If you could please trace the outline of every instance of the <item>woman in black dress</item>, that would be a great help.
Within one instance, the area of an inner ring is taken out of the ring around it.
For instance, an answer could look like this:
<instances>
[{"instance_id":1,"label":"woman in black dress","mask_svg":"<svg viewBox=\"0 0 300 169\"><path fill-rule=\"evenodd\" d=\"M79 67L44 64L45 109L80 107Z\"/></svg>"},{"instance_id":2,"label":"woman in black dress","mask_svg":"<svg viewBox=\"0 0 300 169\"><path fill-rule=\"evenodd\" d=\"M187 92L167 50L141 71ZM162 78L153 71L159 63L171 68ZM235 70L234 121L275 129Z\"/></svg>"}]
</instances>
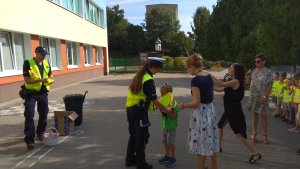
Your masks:
<instances>
[{"instance_id":1,"label":"woman in black dress","mask_svg":"<svg viewBox=\"0 0 300 169\"><path fill-rule=\"evenodd\" d=\"M223 98L224 104L225 115L230 125L236 136L241 142L241 143L245 145L248 150L250 151L251 155L250 159L247 161L253 165L256 161L261 159L261 155L257 152L247 139L246 128L246 123L244 115L242 108L241 101L243 99L244 95L244 87L245 71L242 65L235 63L230 66L229 70L229 74L232 80L226 81L228 82L223 82L216 78L217 77L212 76L215 84L216 85L220 87L224 87L224 91L225 93Z\"/></svg>"}]
</instances>

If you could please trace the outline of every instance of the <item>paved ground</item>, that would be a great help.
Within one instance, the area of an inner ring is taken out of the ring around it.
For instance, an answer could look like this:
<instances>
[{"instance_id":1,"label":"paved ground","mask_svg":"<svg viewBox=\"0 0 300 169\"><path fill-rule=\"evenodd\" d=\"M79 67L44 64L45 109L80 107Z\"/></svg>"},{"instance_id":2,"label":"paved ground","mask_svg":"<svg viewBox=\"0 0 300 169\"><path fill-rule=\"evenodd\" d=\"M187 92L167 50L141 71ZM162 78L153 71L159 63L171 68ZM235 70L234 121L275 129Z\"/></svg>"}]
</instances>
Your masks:
<instances>
[{"instance_id":1,"label":"paved ground","mask_svg":"<svg viewBox=\"0 0 300 169\"><path fill-rule=\"evenodd\" d=\"M125 169L124 162L128 136L126 117L124 106L126 97L126 93L132 74L119 75L103 77L75 84L54 90L49 94L50 106L49 123L49 127L53 126L53 110L64 110L63 96L67 94L81 93L82 95L87 89L89 92L84 103L83 124L75 128L76 132L69 136L61 137L58 145L54 147L45 147L42 142L37 142L35 150L27 151L25 145L22 141L23 133L23 110L22 101L18 99L13 101L0 104L0 168L3 169L51 169ZM299 160L300 156L295 153L296 149L300 147L300 134L286 132L291 126L277 119L270 117L270 145L265 145L261 143L254 144L264 158L253 166L245 162L249 158L249 154L246 150L235 138L229 126L226 127L224 139L223 152L218 154L219 158L219 169L226 169L299 169L300 165ZM185 142L186 140L190 111L186 110L179 113L179 125L177 131L176 150L178 162L174 169L196 168L196 163L195 156L187 153ZM160 113L154 113L149 116L152 123L150 130L151 137L146 150L148 162L153 164L155 169L161 169L166 167L162 165L159 165L157 161L163 154L163 148L161 142L161 132L159 124ZM176 98L179 102L190 100L190 76L183 74L161 74L155 76L157 87L166 82L173 84ZM219 117L223 111L222 98L222 94L216 93L215 100L215 105ZM250 120L249 112L245 111L247 122L248 132L249 134ZM226 71L215 73L218 77L222 77ZM246 96L244 100L244 106L247 99ZM261 132L258 137L261 141Z\"/></svg>"}]
</instances>

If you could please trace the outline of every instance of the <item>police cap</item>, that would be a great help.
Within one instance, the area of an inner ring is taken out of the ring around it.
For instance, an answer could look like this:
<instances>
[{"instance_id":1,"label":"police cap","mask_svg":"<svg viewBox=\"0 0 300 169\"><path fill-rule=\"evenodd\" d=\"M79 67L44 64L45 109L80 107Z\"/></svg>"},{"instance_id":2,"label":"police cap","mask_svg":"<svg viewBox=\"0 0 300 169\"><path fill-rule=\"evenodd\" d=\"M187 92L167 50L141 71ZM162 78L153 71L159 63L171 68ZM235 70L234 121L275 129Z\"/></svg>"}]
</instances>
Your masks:
<instances>
[{"instance_id":1,"label":"police cap","mask_svg":"<svg viewBox=\"0 0 300 169\"><path fill-rule=\"evenodd\" d=\"M162 68L163 64L165 61L165 59L157 57L148 57L148 63L150 63L156 65L161 68Z\"/></svg>"},{"instance_id":2,"label":"police cap","mask_svg":"<svg viewBox=\"0 0 300 169\"><path fill-rule=\"evenodd\" d=\"M40 53L43 55L45 55L49 54L45 48L41 46L38 46L35 50L35 52Z\"/></svg>"}]
</instances>

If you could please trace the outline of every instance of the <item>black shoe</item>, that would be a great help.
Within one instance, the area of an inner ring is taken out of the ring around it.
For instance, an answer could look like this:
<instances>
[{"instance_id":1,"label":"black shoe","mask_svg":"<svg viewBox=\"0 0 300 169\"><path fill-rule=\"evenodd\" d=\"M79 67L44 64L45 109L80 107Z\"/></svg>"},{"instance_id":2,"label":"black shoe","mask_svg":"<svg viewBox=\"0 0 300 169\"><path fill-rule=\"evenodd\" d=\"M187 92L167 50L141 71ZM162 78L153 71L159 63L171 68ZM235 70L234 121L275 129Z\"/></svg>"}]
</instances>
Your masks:
<instances>
[{"instance_id":1,"label":"black shoe","mask_svg":"<svg viewBox=\"0 0 300 169\"><path fill-rule=\"evenodd\" d=\"M127 167L135 166L136 164L136 162L134 161L130 161L132 162L126 162L125 165Z\"/></svg>"},{"instance_id":2,"label":"black shoe","mask_svg":"<svg viewBox=\"0 0 300 169\"><path fill-rule=\"evenodd\" d=\"M34 143L26 143L28 151L29 150L30 150L34 148Z\"/></svg>"},{"instance_id":3,"label":"black shoe","mask_svg":"<svg viewBox=\"0 0 300 169\"><path fill-rule=\"evenodd\" d=\"M137 167L137 169L152 169L154 167L150 164L146 163L141 167Z\"/></svg>"},{"instance_id":4,"label":"black shoe","mask_svg":"<svg viewBox=\"0 0 300 169\"><path fill-rule=\"evenodd\" d=\"M219 150L219 152L222 152L222 147L220 147Z\"/></svg>"}]
</instances>

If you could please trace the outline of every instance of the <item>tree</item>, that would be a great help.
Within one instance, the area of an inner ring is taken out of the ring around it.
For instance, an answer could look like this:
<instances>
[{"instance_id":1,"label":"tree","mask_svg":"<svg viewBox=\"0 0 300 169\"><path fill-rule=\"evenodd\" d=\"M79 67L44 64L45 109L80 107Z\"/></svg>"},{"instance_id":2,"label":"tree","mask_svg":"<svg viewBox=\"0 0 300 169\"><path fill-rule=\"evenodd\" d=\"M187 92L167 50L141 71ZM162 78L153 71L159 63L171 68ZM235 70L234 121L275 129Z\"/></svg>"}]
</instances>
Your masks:
<instances>
[{"instance_id":1,"label":"tree","mask_svg":"<svg viewBox=\"0 0 300 169\"><path fill-rule=\"evenodd\" d=\"M125 51L124 45L122 45L127 43L127 38L128 34L127 32L127 28L129 25L128 21L124 18L124 10L120 9L119 6L120 5L116 5L111 8L107 7L107 17L108 37L108 44L109 50L121 50Z\"/></svg>"},{"instance_id":2,"label":"tree","mask_svg":"<svg viewBox=\"0 0 300 169\"><path fill-rule=\"evenodd\" d=\"M193 49L197 52L199 52L205 55L206 53L205 48L206 50L207 44L208 26L210 18L210 13L208 9L204 7L198 7L196 10L195 14L193 16L193 25L191 26L195 36L195 49Z\"/></svg>"},{"instance_id":3,"label":"tree","mask_svg":"<svg viewBox=\"0 0 300 169\"><path fill-rule=\"evenodd\" d=\"M143 24L143 26L146 31L146 37L148 44L148 48L153 49L153 45L157 38L161 38L162 44L164 44L163 48L168 48L168 43L165 43L169 40L165 39L168 37L167 33L176 33L178 32L180 27L179 22L176 18L174 12L168 9L160 7L153 9L147 13L146 12L145 19L145 24Z\"/></svg>"}]
</instances>

